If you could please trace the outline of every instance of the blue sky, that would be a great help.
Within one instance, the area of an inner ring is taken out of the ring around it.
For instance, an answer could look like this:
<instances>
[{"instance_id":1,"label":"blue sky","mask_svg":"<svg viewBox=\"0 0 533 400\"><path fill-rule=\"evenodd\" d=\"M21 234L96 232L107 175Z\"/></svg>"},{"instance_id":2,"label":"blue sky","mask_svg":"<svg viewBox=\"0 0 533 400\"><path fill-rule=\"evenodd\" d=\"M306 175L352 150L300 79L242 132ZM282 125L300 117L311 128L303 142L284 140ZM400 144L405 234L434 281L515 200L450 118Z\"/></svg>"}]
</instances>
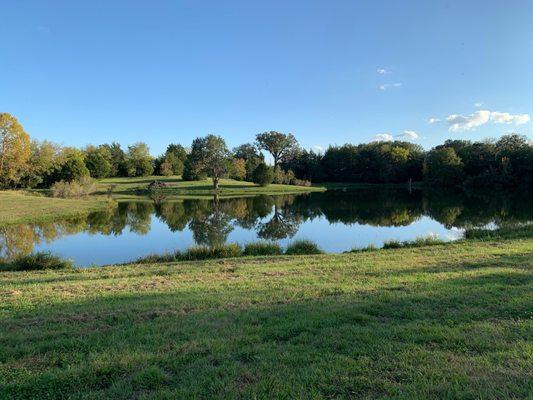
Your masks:
<instances>
[{"instance_id":1,"label":"blue sky","mask_svg":"<svg viewBox=\"0 0 533 400\"><path fill-rule=\"evenodd\" d=\"M194 137L212 133L224 136L230 146L253 140L255 134L269 129L293 133L305 148L403 137L429 147L449 138L481 139L515 131L533 138L533 73L533 2L528 0L402 1L117 1L46 1L4 0L0 28L0 111L14 114L32 137L78 146L114 141L127 145L141 140L147 142L155 155L163 151L169 141L189 145Z\"/></svg>"}]
</instances>

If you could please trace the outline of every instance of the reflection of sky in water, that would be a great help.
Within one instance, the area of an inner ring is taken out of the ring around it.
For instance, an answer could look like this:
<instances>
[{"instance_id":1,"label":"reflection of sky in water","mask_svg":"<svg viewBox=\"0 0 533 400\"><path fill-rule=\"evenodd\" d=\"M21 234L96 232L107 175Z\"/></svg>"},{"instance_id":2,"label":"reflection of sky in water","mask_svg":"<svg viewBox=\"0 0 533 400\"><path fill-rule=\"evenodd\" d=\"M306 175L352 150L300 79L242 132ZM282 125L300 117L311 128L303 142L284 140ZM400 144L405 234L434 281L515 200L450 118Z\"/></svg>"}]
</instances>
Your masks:
<instances>
[{"instance_id":1,"label":"reflection of sky in water","mask_svg":"<svg viewBox=\"0 0 533 400\"><path fill-rule=\"evenodd\" d=\"M77 265L83 266L127 262L151 253L159 254L177 249L183 250L194 244L193 233L187 228L182 231L172 232L164 222L152 214L150 231L144 235L134 233L126 228L121 235L90 234L85 232L60 237L48 244L42 243L35 247L35 251L49 251L60 256L73 259ZM447 229L441 224L428 217L421 217L410 225L398 227L380 227L357 224L346 225L341 223L330 224L326 218L322 216L301 223L297 232L293 238L280 240L280 244L285 245L294 239L309 239L318 243L323 250L330 252L340 252L373 244L379 247L386 241L391 239L404 240L410 240L422 236L435 235L444 240L452 240L460 237L463 230L453 229ZM260 240L256 231L234 226L233 230L228 236L227 243L246 243ZM263 223L268 221L272 215L262 219Z\"/></svg>"}]
</instances>

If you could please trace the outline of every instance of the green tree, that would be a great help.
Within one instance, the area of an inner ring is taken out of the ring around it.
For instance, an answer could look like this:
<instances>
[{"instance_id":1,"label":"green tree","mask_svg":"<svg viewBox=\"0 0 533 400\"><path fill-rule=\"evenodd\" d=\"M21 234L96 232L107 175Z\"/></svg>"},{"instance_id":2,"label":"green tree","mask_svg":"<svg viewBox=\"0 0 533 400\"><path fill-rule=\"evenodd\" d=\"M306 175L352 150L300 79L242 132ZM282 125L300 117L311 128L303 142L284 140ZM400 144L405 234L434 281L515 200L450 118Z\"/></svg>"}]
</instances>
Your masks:
<instances>
[{"instance_id":1,"label":"green tree","mask_svg":"<svg viewBox=\"0 0 533 400\"><path fill-rule=\"evenodd\" d=\"M103 178L111 176L111 173L113 169L113 166L111 162L111 154L108 148L103 146L96 147L94 146L88 146L85 150L86 155L85 160L86 166L90 173L90 176L94 178Z\"/></svg>"},{"instance_id":2,"label":"green tree","mask_svg":"<svg viewBox=\"0 0 533 400\"><path fill-rule=\"evenodd\" d=\"M213 189L218 190L219 180L228 172L231 161L231 156L229 151L223 138L219 136L209 135L203 138L196 138L192 144L190 156L187 161L189 163L187 167L189 169L192 176L200 176L204 174L212 178L213 182Z\"/></svg>"},{"instance_id":3,"label":"green tree","mask_svg":"<svg viewBox=\"0 0 533 400\"><path fill-rule=\"evenodd\" d=\"M74 181L79 180L83 177L89 176L90 174L85 164L85 157L84 153L80 150L72 147L68 147L63 149L62 154L63 162L60 167L55 176L54 181L61 181L70 182Z\"/></svg>"},{"instance_id":4,"label":"green tree","mask_svg":"<svg viewBox=\"0 0 533 400\"><path fill-rule=\"evenodd\" d=\"M257 166L253 174L253 182L262 186L268 186L273 181L274 177L274 173L272 168L268 166L264 163Z\"/></svg>"},{"instance_id":5,"label":"green tree","mask_svg":"<svg viewBox=\"0 0 533 400\"><path fill-rule=\"evenodd\" d=\"M16 186L27 171L31 152L30 141L29 135L25 131L16 118L7 113L0 113L0 187L12 187Z\"/></svg>"},{"instance_id":6,"label":"green tree","mask_svg":"<svg viewBox=\"0 0 533 400\"><path fill-rule=\"evenodd\" d=\"M274 131L269 131L256 135L256 139L257 147L268 152L272 155L274 162L274 166L275 166L298 147L295 137L291 134L285 134Z\"/></svg>"},{"instance_id":7,"label":"green tree","mask_svg":"<svg viewBox=\"0 0 533 400\"><path fill-rule=\"evenodd\" d=\"M264 156L259 152L255 146L249 143L247 143L234 148L233 153L234 158L241 159L245 161L246 174L245 179L248 181L252 181L253 172L258 165L264 162Z\"/></svg>"},{"instance_id":8,"label":"green tree","mask_svg":"<svg viewBox=\"0 0 533 400\"><path fill-rule=\"evenodd\" d=\"M126 167L128 176L132 177L143 176L147 176L151 175L154 171L153 159L149 152L149 147L145 143L139 142L133 145L128 146L128 151L125 158Z\"/></svg>"},{"instance_id":9,"label":"green tree","mask_svg":"<svg viewBox=\"0 0 533 400\"><path fill-rule=\"evenodd\" d=\"M424 163L424 172L425 178L430 184L445 186L454 186L461 183L463 176L463 163L452 147L444 147L440 146L430 151L427 156Z\"/></svg>"},{"instance_id":10,"label":"green tree","mask_svg":"<svg viewBox=\"0 0 533 400\"><path fill-rule=\"evenodd\" d=\"M31 141L31 154L29 162L29 167L23 179L22 185L29 188L38 187L46 187L50 185L52 177L59 169L63 163L62 150L60 146L48 141L39 142L34 140L35 141Z\"/></svg>"}]
</instances>

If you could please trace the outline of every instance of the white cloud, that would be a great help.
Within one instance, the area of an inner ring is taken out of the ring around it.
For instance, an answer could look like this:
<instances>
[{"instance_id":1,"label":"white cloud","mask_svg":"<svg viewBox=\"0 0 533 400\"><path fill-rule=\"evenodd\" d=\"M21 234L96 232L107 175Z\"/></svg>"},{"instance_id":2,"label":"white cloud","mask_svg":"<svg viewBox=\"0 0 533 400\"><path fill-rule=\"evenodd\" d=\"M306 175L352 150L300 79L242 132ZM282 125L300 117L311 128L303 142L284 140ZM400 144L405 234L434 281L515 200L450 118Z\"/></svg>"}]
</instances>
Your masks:
<instances>
[{"instance_id":1,"label":"white cloud","mask_svg":"<svg viewBox=\"0 0 533 400\"><path fill-rule=\"evenodd\" d=\"M419 135L414 131L407 130L402 133L403 134L396 135L396 137L403 138L411 140L415 140L419 138Z\"/></svg>"},{"instance_id":2,"label":"white cloud","mask_svg":"<svg viewBox=\"0 0 533 400\"><path fill-rule=\"evenodd\" d=\"M448 124L450 125L449 130L455 132L466 130L472 130L478 127L487 123L490 118L491 112L487 110L479 110L467 116L460 115L456 114L450 115L447 119Z\"/></svg>"},{"instance_id":3,"label":"white cloud","mask_svg":"<svg viewBox=\"0 0 533 400\"><path fill-rule=\"evenodd\" d=\"M324 150L324 148L322 146L318 145L314 145L312 148L315 150L319 152L323 152Z\"/></svg>"},{"instance_id":4,"label":"white cloud","mask_svg":"<svg viewBox=\"0 0 533 400\"><path fill-rule=\"evenodd\" d=\"M474 102L474 107L479 108L484 104L481 102L476 102L475 104Z\"/></svg>"},{"instance_id":5,"label":"white cloud","mask_svg":"<svg viewBox=\"0 0 533 400\"><path fill-rule=\"evenodd\" d=\"M383 84L379 86L379 88L381 91L385 91L392 88L400 88L402 85L402 83L386 83L388 84Z\"/></svg>"},{"instance_id":6,"label":"white cloud","mask_svg":"<svg viewBox=\"0 0 533 400\"><path fill-rule=\"evenodd\" d=\"M374 136L372 141L378 141L376 142L385 141L391 141L393 140L393 136L391 134L385 133L380 133L382 134L377 134Z\"/></svg>"},{"instance_id":7,"label":"white cloud","mask_svg":"<svg viewBox=\"0 0 533 400\"><path fill-rule=\"evenodd\" d=\"M472 130L489 122L504 124L509 124L522 125L532 120L529 114L512 114L505 112L501 112L485 110L480 110L466 116L455 114L448 116L446 120L450 126L448 130L456 132L467 130ZM430 119L430 123L432 123L433 119Z\"/></svg>"},{"instance_id":8,"label":"white cloud","mask_svg":"<svg viewBox=\"0 0 533 400\"><path fill-rule=\"evenodd\" d=\"M506 112L495 112L497 111L491 113L490 118L493 122L498 123L512 124L519 125L524 124L530 121L530 116L527 114L518 114L514 115Z\"/></svg>"},{"instance_id":9,"label":"white cloud","mask_svg":"<svg viewBox=\"0 0 533 400\"><path fill-rule=\"evenodd\" d=\"M433 124L442 121L438 118L432 117L430 118L429 118L428 122L429 124Z\"/></svg>"},{"instance_id":10,"label":"white cloud","mask_svg":"<svg viewBox=\"0 0 533 400\"><path fill-rule=\"evenodd\" d=\"M388 68L378 68L377 71L378 74L383 75L391 74L393 72Z\"/></svg>"}]
</instances>

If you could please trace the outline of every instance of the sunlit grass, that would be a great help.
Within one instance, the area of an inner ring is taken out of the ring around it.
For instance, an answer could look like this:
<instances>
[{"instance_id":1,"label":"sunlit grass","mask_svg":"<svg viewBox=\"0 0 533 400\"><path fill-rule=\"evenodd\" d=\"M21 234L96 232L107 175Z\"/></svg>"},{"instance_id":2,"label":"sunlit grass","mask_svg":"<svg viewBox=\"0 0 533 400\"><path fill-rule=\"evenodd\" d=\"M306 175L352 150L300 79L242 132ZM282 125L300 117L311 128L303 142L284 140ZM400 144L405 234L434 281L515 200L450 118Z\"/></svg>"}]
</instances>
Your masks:
<instances>
[{"instance_id":1,"label":"sunlit grass","mask_svg":"<svg viewBox=\"0 0 533 400\"><path fill-rule=\"evenodd\" d=\"M469 242L338 255L282 256L122 266L70 271L0 272L0 398L12 399L49 398L89 399L176 398L528 398L531 392L532 335L531 304L533 239Z\"/></svg>"},{"instance_id":2,"label":"sunlit grass","mask_svg":"<svg viewBox=\"0 0 533 400\"><path fill-rule=\"evenodd\" d=\"M40 195L25 194L24 192L8 191L0 191L0 226L5 224L40 221L49 219L60 218L77 215L81 213L87 213L103 207L107 204L106 200L99 198L71 199L66 199L52 198Z\"/></svg>"},{"instance_id":3,"label":"sunlit grass","mask_svg":"<svg viewBox=\"0 0 533 400\"><path fill-rule=\"evenodd\" d=\"M169 177L153 176L148 177L130 178L114 178L104 179L99 181L97 190L101 193L106 193L110 191L115 195L127 195L144 194L149 183L156 181L164 182L168 185L160 191L164 194L170 196L187 196L188 198L212 196L214 193L211 179L207 179L198 181L184 181L178 176ZM242 195L273 194L298 193L316 191L322 191L326 189L319 187L307 187L288 185L273 184L263 187L250 182L227 179L221 179L217 194L222 197L228 197Z\"/></svg>"}]
</instances>

